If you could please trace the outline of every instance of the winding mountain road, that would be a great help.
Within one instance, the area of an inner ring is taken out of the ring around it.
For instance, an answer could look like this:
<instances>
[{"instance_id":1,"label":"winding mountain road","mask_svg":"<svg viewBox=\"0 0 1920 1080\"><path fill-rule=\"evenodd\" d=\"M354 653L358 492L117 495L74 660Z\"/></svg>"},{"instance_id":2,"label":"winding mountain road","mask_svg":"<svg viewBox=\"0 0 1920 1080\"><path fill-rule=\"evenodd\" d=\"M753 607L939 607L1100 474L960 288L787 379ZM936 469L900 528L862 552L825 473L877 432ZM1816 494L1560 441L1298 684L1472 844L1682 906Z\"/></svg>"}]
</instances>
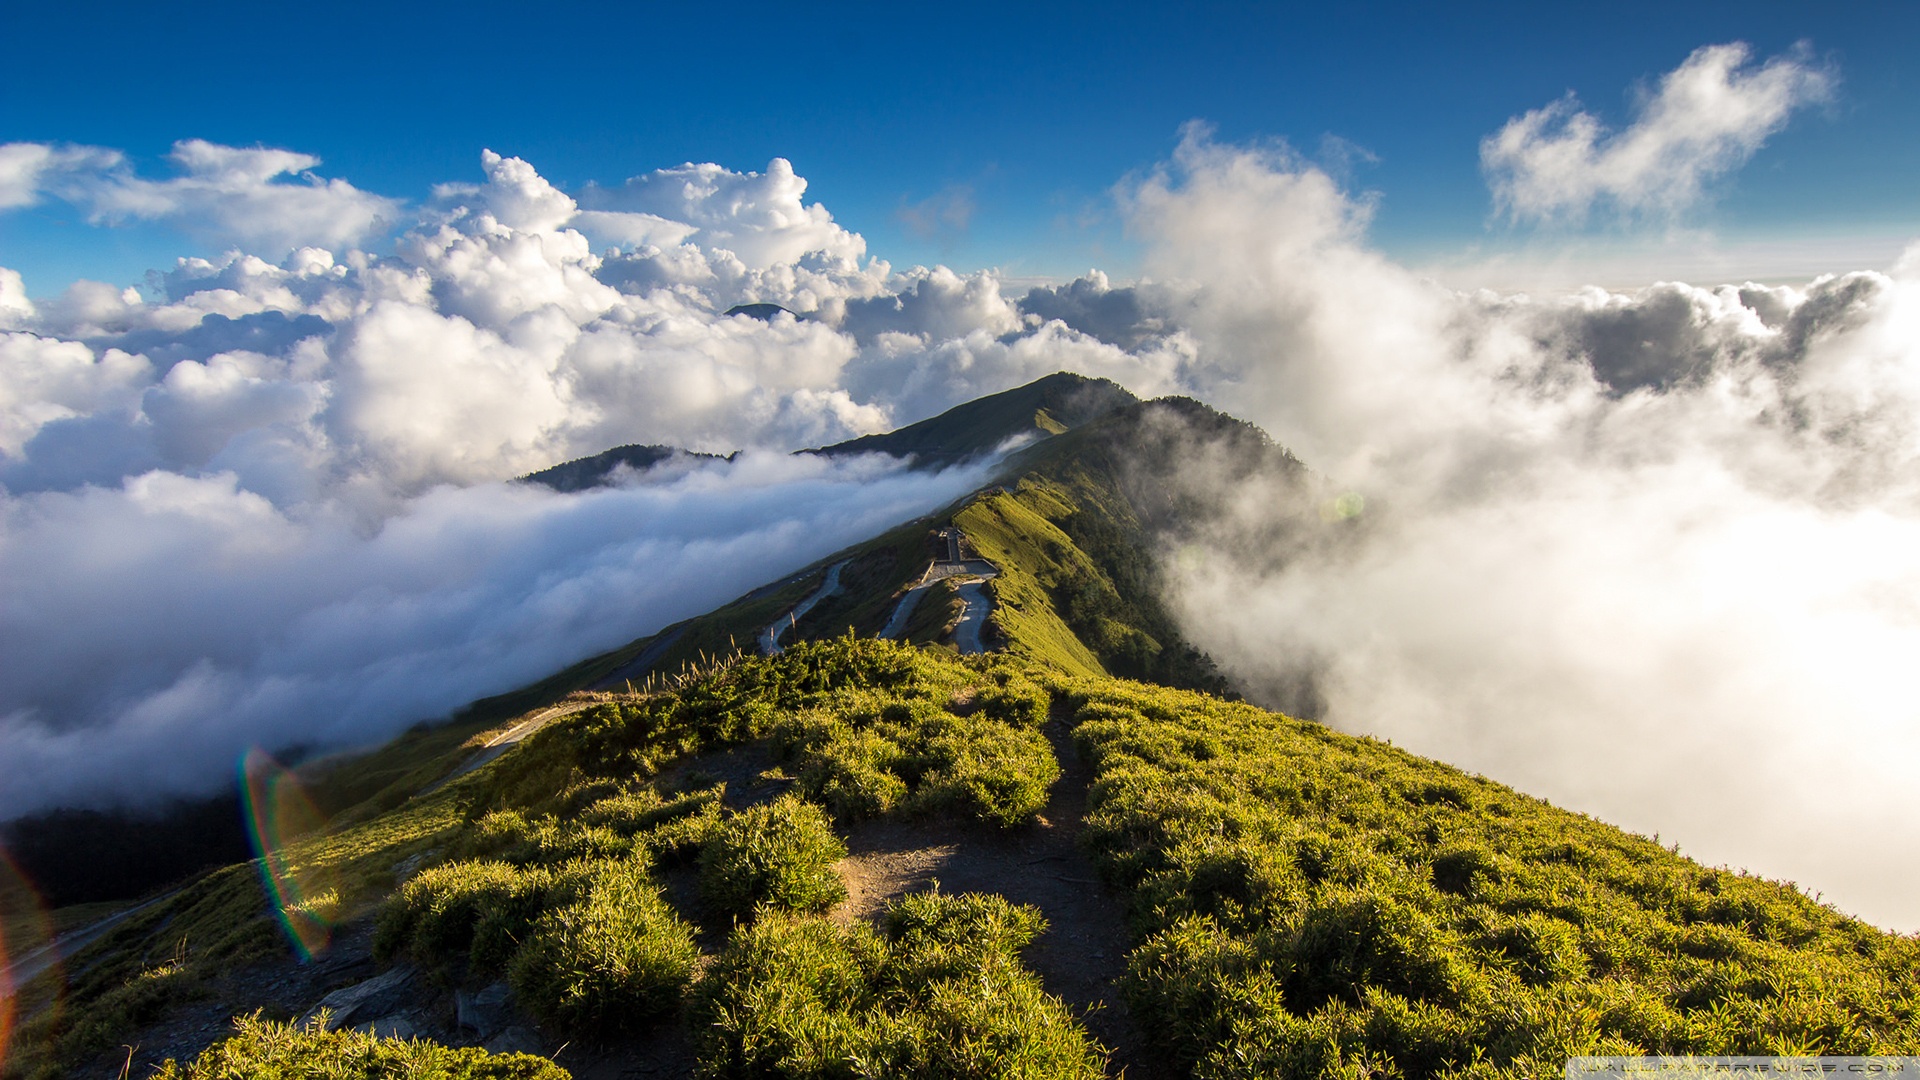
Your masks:
<instances>
[{"instance_id":1,"label":"winding mountain road","mask_svg":"<svg viewBox=\"0 0 1920 1080\"><path fill-rule=\"evenodd\" d=\"M957 592L965 606L962 614L953 631L953 642L962 654L978 654L986 651L982 638L982 633L987 618L991 611L992 601L987 591L985 580L975 580L959 586Z\"/></svg>"},{"instance_id":2,"label":"winding mountain road","mask_svg":"<svg viewBox=\"0 0 1920 1080\"><path fill-rule=\"evenodd\" d=\"M821 587L790 611L784 614L762 631L758 640L760 652L769 656L779 654L784 648L779 642L780 637L825 598L839 591L841 571L848 563L844 560L829 567Z\"/></svg>"},{"instance_id":3,"label":"winding mountain road","mask_svg":"<svg viewBox=\"0 0 1920 1080\"><path fill-rule=\"evenodd\" d=\"M919 601L932 586L930 583L913 586L902 598L896 606L886 625L876 636L883 639L896 639L904 630L907 622Z\"/></svg>"},{"instance_id":4,"label":"winding mountain road","mask_svg":"<svg viewBox=\"0 0 1920 1080\"><path fill-rule=\"evenodd\" d=\"M96 940L120 922L137 913L176 895L184 889L173 890L135 905L88 925L59 934L49 943L16 957L0 973L0 1001L4 1000L37 976Z\"/></svg>"},{"instance_id":5,"label":"winding mountain road","mask_svg":"<svg viewBox=\"0 0 1920 1080\"><path fill-rule=\"evenodd\" d=\"M935 561L917 583L902 596L878 638L897 639L904 631L908 621L925 593L941 580L963 576L969 579L958 586L957 591L965 606L961 617L953 630L953 642L962 653L974 654L986 651L981 633L992 606L992 599L985 587L986 582L998 576L998 567L983 559Z\"/></svg>"}]
</instances>

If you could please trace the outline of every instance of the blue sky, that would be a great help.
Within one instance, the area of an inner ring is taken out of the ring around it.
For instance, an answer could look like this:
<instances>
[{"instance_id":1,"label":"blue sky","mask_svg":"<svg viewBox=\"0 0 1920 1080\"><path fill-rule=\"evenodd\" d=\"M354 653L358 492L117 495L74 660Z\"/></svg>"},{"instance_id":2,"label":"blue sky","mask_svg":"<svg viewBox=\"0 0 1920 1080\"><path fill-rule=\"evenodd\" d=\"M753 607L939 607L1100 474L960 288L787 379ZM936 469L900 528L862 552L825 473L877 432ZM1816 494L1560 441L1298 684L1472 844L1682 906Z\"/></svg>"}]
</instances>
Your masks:
<instances>
[{"instance_id":1,"label":"blue sky","mask_svg":"<svg viewBox=\"0 0 1920 1080\"><path fill-rule=\"evenodd\" d=\"M1281 138L1378 199L1371 242L1413 265L1471 262L1492 254L1620 247L1697 250L1702 235L1741 250L1818 250L1812 260L1880 262L1920 230L1920 76L1911 67L1920 14L1915 4L1291 5L846 5L828 12L797 5L468 6L338 4L290 7L209 3L182 10L146 5L20 5L7 18L16 48L0 72L0 142L58 142L122 149L142 175L167 176L166 150L178 139L291 149L322 158L319 174L414 203L439 182L478 180L481 148L522 157L569 191L692 160L757 171L776 155L790 159L816 199L895 265L997 266L1010 276L1070 276L1094 264L1125 275L1133 253L1110 197L1113 185L1168 158L1185 121L1204 120L1228 143ZM1811 61L1838 76L1833 95L1793 119L1679 219L1542 228L1495 218L1478 144L1510 119L1571 93L1614 128L1630 122L1634 97L1702 45L1743 40L1761 60L1807 44ZM79 276L122 282L208 246L160 225L93 228L70 206L50 200L0 215L0 263L23 271L30 294L47 295ZM1751 272L1778 273L1791 259L1754 262Z\"/></svg>"}]
</instances>

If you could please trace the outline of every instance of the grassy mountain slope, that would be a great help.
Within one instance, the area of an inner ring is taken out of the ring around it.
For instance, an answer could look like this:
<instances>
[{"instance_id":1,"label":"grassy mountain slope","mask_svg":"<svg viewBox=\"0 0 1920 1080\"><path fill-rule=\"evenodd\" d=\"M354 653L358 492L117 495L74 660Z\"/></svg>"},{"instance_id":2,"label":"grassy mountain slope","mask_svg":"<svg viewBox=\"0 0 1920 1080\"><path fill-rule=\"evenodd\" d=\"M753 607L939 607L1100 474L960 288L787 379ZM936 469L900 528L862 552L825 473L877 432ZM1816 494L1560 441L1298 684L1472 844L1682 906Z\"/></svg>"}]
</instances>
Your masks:
<instances>
[{"instance_id":1,"label":"grassy mountain slope","mask_svg":"<svg viewBox=\"0 0 1920 1080\"><path fill-rule=\"evenodd\" d=\"M329 824L275 845L270 889L252 865L221 869L134 913L24 993L2 1076L115 1075L130 1061L181 1058L170 1075L213 1076L325 1067L330 1075L829 1077L865 1076L1202 1077L1540 1077L1579 1054L1920 1052L1920 939L1885 933L1819 904L1791 886L1703 866L1645 839L1384 744L1229 700L1208 660L1183 644L1159 597L1163 550L1201 529L1229 528L1233 502L1251 487L1301 508L1292 543L1337 542L1343 523L1320 520L1311 476L1257 429L1187 400L1059 405L1073 378L1050 387L994 406L1002 422L1028 407L1061 429L1009 458L996 485L688 622L471 709L457 724L415 730L377 753L289 774ZM941 645L952 600L929 592L901 644L870 637L933 558L932 532L952 523L997 567L989 655L964 657ZM431 1041L407 1045L286 1026L322 995L393 964L421 971L405 1010ZM504 985L557 1060L482 1052L452 1020L454 992ZM841 561L844 590L803 619L776 658L736 652ZM546 715L552 721L516 748L459 773L493 739ZM294 963L283 931L331 932L315 963ZM192 1065L215 1023L265 1009ZM1112 918L1062 900L1091 892L1118 909Z\"/></svg>"},{"instance_id":2,"label":"grassy mountain slope","mask_svg":"<svg viewBox=\"0 0 1920 1080\"><path fill-rule=\"evenodd\" d=\"M376 919L375 957L420 964L443 986L506 980L553 1040L590 1038L642 1057L682 1024L709 1076L843 1076L850 1060L882 1062L885 1075L996 1076L1035 1060L1035 1076L1096 1076L1105 1052L1020 958L1049 915L978 894L918 894L881 907L872 925L827 917L841 897L842 834L866 821L973 821L984 845L998 829L1025 830L1061 774L1041 725L1063 723L1092 767L1085 835L1105 881L1132 913L1123 1000L1151 1049L1134 1068L1194 1076L1541 1076L1577 1053L1909 1053L1920 1038L1920 942L1874 930L1782 885L1699 865L1646 840L1389 746L1199 693L1061 670L1010 655L969 658L894 643L848 638L728 663L676 692L614 697L555 723L501 761L372 820L297 842L290 861L329 887L307 909L349 926ZM84 957L65 1010L30 1020L9 1074L50 1075L124 1040L178 999L229 993L219 975L274 954L279 924L248 867L233 867L138 917ZM391 867L424 854L397 889ZM1007 879L1035 871L1014 858Z\"/></svg>"},{"instance_id":3,"label":"grassy mountain slope","mask_svg":"<svg viewBox=\"0 0 1920 1080\"><path fill-rule=\"evenodd\" d=\"M1912 1053L1920 1044L1920 940L1885 933L1821 905L1790 886L1698 864L1639 837L1389 746L1211 697L1113 681L1085 680L1055 685L1073 712L1076 739L1097 764L1088 827L1109 880L1132 894L1138 945L1129 957L1129 995L1140 1018L1182 1070L1203 1078L1383 1074L1388 1076L1558 1075L1571 1055Z\"/></svg>"}]
</instances>

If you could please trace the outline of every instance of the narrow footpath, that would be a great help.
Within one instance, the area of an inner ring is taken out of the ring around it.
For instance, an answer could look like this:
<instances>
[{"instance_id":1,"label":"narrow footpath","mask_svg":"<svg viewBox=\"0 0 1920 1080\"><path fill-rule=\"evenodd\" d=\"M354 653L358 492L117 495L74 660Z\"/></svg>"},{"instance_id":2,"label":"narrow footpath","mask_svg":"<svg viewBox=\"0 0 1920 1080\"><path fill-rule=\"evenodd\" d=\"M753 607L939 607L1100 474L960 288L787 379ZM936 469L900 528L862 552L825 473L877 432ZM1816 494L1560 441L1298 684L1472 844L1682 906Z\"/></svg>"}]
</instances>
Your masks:
<instances>
[{"instance_id":1,"label":"narrow footpath","mask_svg":"<svg viewBox=\"0 0 1920 1080\"><path fill-rule=\"evenodd\" d=\"M926 821L892 819L857 823L845 833L850 854L839 866L850 895L830 916L843 924L877 917L890 900L937 886L943 893L990 892L1040 909L1048 927L1022 956L1049 992L1061 998L1109 1053L1108 1075L1153 1080L1163 1075L1144 1047L1119 988L1129 946L1127 910L1119 897L1099 881L1097 870L1080 844L1092 769L1077 753L1066 718L1055 716L1045 730L1063 770L1037 822L1010 830Z\"/></svg>"}]
</instances>

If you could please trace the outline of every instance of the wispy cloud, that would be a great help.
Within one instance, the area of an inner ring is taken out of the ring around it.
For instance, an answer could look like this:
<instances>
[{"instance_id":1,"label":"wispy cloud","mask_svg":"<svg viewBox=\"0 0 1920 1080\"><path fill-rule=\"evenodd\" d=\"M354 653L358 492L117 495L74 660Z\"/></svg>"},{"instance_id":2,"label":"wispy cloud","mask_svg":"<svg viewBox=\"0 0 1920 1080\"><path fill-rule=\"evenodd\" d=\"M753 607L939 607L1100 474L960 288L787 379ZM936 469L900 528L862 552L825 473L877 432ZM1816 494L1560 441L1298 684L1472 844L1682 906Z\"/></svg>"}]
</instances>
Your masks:
<instances>
[{"instance_id":1,"label":"wispy cloud","mask_svg":"<svg viewBox=\"0 0 1920 1080\"><path fill-rule=\"evenodd\" d=\"M135 175L122 155L112 152L43 148L55 164L41 169L42 187L81 208L95 224L137 220L165 220L219 245L236 244L277 258L301 246L339 247L358 243L397 224L400 202L358 189L341 179L325 179L312 172L322 163L316 156L280 149L230 147L192 138L175 144L168 158L181 175L159 181Z\"/></svg>"},{"instance_id":2,"label":"wispy cloud","mask_svg":"<svg viewBox=\"0 0 1920 1080\"><path fill-rule=\"evenodd\" d=\"M94 147L18 142L0 145L0 210L14 209L39 203L52 187L75 175L99 172L119 166L124 159L118 152Z\"/></svg>"},{"instance_id":3,"label":"wispy cloud","mask_svg":"<svg viewBox=\"0 0 1920 1080\"><path fill-rule=\"evenodd\" d=\"M951 185L934 194L918 201L909 201L903 196L894 216L911 234L924 239L952 239L966 234L977 208L974 191L971 185Z\"/></svg>"}]
</instances>

